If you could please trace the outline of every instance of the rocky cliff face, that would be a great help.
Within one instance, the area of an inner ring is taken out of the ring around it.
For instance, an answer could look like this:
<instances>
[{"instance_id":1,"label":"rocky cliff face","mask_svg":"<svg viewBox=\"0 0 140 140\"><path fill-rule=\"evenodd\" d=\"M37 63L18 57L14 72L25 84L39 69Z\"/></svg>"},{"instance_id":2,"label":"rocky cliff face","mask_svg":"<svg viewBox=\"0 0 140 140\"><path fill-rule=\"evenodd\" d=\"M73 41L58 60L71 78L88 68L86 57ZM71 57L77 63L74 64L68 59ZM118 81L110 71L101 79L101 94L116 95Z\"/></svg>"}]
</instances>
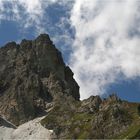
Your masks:
<instances>
[{"instance_id":1,"label":"rocky cliff face","mask_svg":"<svg viewBox=\"0 0 140 140\"><path fill-rule=\"evenodd\" d=\"M91 97L80 102L79 87L73 77L73 73L69 67L64 64L61 54L54 46L48 35L42 34L34 40L23 40L19 45L12 41L0 49L0 128L0 133L3 134L2 139L9 133L9 129L4 133L9 126L11 134L8 138L12 138L19 139L34 138L37 136L55 139L87 139L120 138L118 139L140 138L140 103L130 103L126 101L123 101L114 94L110 96L106 99L102 99L98 96L91 96ZM37 116L40 116L45 115L43 119L39 119L41 126L38 122ZM49 130L53 130L53 134L50 136ZM23 124L16 129L14 127L19 125ZM32 129L30 126L34 124ZM11 132L11 128L15 129ZM22 132L22 136L18 134ZM22 123L27 122L27 125ZM16 135L12 133L15 131ZM23 133L22 131L26 129ZM35 118L35 120L31 119Z\"/></svg>"},{"instance_id":2,"label":"rocky cliff face","mask_svg":"<svg viewBox=\"0 0 140 140\"><path fill-rule=\"evenodd\" d=\"M21 124L35 117L41 113L45 112L52 105L51 103L56 101L62 98L69 96L73 97L75 100L79 100L79 87L73 78L73 73L69 67L64 64L61 54L55 47L47 34L42 34L33 41L24 39L20 44L16 44L15 42L11 42L5 45L4 47L0 48L0 113L6 117L10 121L17 125Z\"/></svg>"}]
</instances>

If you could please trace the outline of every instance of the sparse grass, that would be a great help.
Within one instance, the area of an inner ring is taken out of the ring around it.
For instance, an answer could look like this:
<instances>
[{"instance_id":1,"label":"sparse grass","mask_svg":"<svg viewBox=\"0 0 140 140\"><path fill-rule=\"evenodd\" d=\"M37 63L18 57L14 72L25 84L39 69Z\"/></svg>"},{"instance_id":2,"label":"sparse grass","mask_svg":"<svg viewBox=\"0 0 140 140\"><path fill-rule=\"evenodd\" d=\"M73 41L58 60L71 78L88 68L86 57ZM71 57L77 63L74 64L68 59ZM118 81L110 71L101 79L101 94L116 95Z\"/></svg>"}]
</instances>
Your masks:
<instances>
[{"instance_id":1,"label":"sparse grass","mask_svg":"<svg viewBox=\"0 0 140 140\"><path fill-rule=\"evenodd\" d=\"M127 130L127 131L123 132L123 134L122 134L117 138L122 139L132 139L136 138L136 137L138 133L139 131L140 133L140 125L134 125L130 126Z\"/></svg>"},{"instance_id":2,"label":"sparse grass","mask_svg":"<svg viewBox=\"0 0 140 140\"><path fill-rule=\"evenodd\" d=\"M68 111L63 111L61 107L61 110L58 106L53 109L54 110L56 110L51 112L42 120L41 119L41 123L44 127L44 125L51 129L56 129L56 126L60 125L58 126L61 128L68 128L69 134L68 136L67 134L67 138L71 139L72 138L77 138L75 139L80 138L81 140L81 138L85 139L83 138L88 138L89 132L91 128L91 120L95 119L93 114L83 113L74 113L67 110ZM65 116L68 117L70 118L65 118Z\"/></svg>"},{"instance_id":3,"label":"sparse grass","mask_svg":"<svg viewBox=\"0 0 140 140\"><path fill-rule=\"evenodd\" d=\"M62 133L66 134L64 138L73 139L86 139L91 137L93 132L92 133L92 128L96 114L92 114L84 112L82 113L77 112L73 112L73 110L69 109L69 106L62 106L58 105L53 108L53 109L41 122L42 125L44 125L48 128L50 128L57 132L58 135ZM129 122L129 120L132 120L132 122L130 126L119 135L117 136L112 136L113 138L126 139L131 139L139 137L140 129L140 124L139 107L138 109L139 104L133 103L127 103L127 102L122 106L126 109L120 110L119 114L120 112L124 118L124 120ZM103 113L104 115L104 120L103 118L104 124L105 125L109 125L110 123L110 117L112 112L112 108L110 108L107 110L99 113ZM80 107L80 104L76 104L76 106ZM101 134L99 128L99 135ZM98 130L95 131L95 132L96 133ZM100 126L103 127L103 126L104 125Z\"/></svg>"},{"instance_id":4,"label":"sparse grass","mask_svg":"<svg viewBox=\"0 0 140 140\"><path fill-rule=\"evenodd\" d=\"M140 134L140 122L139 107L138 109L139 105L140 104L134 103L129 103L128 111L131 115L132 117L132 121L133 121L131 125L132 126L127 127L129 128L119 136L116 138L123 139L133 139L137 138Z\"/></svg>"},{"instance_id":5,"label":"sparse grass","mask_svg":"<svg viewBox=\"0 0 140 140\"><path fill-rule=\"evenodd\" d=\"M92 126L92 125L91 121L94 120L94 116L93 114L83 113L77 113L71 118L70 123L71 121L70 133L73 134L74 134L76 129L80 130L79 131L79 132L75 134L75 138L78 139L87 139L89 135L89 132L92 130L90 130Z\"/></svg>"}]
</instances>

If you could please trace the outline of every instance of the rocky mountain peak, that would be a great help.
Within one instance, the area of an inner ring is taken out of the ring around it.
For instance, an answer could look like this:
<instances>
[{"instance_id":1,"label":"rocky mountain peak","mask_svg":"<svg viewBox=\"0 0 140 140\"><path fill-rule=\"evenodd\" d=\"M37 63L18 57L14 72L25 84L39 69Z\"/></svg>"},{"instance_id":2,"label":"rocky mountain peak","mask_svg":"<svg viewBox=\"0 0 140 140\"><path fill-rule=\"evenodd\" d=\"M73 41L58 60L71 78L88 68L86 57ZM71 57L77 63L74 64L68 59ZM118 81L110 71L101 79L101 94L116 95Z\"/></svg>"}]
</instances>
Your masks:
<instances>
[{"instance_id":1,"label":"rocky mountain peak","mask_svg":"<svg viewBox=\"0 0 140 140\"><path fill-rule=\"evenodd\" d=\"M51 43L50 44L53 42L50 40L50 38L48 34L40 34L35 40L37 42Z\"/></svg>"},{"instance_id":2,"label":"rocky mountain peak","mask_svg":"<svg viewBox=\"0 0 140 140\"><path fill-rule=\"evenodd\" d=\"M65 65L60 51L55 47L47 34L42 34L34 40L28 40L24 39L20 44L16 44L15 42L11 42L5 45L4 47L0 48L0 104L0 108L1 114L5 116L9 120L13 123L17 125L21 124L28 120L29 120L46 111L47 111L49 104L59 100L68 96L70 96L76 100L79 100L80 97L79 92L79 87L73 77L73 73L69 67Z\"/></svg>"}]
</instances>

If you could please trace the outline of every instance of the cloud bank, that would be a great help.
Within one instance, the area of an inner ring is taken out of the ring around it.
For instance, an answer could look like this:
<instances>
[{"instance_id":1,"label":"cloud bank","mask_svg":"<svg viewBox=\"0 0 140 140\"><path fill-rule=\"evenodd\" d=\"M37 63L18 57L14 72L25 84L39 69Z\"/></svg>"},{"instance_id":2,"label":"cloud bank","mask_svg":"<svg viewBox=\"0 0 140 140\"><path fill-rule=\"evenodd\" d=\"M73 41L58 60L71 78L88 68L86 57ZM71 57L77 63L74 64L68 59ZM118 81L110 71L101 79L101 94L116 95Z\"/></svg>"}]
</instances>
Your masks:
<instances>
[{"instance_id":1,"label":"cloud bank","mask_svg":"<svg viewBox=\"0 0 140 140\"><path fill-rule=\"evenodd\" d=\"M0 21L5 20L14 21L18 23L20 28L21 32L26 31L33 27L35 35L38 35L39 33L46 32L53 35L53 39L57 47L65 45L61 49L65 57L70 50L72 53L69 58L68 62L72 69L75 74L75 78L79 85L80 85L81 99L87 98L91 95L101 95L105 93L110 84L116 83L125 80L129 80L134 79L140 76L140 38L140 13L139 15L140 7L140 2L137 0L12 0L0 0ZM55 6L55 10L50 9ZM63 12L63 16L58 14ZM56 21L51 22L54 18Z\"/></svg>"},{"instance_id":2,"label":"cloud bank","mask_svg":"<svg viewBox=\"0 0 140 140\"><path fill-rule=\"evenodd\" d=\"M42 32L47 31L47 28L49 27L45 27L45 22L49 22L50 21L45 21L44 17L46 13L45 12L45 11L48 7L56 2L56 0L21 0L0 0L0 21L5 20L14 21L18 23L20 28L21 28L22 32L27 29L27 31L30 27L34 27L35 33L38 34Z\"/></svg>"},{"instance_id":3,"label":"cloud bank","mask_svg":"<svg viewBox=\"0 0 140 140\"><path fill-rule=\"evenodd\" d=\"M71 65L76 75L74 76L80 85L81 91L81 99L86 98L91 95L101 95L105 93L108 86L113 83L123 80L133 79L140 75L140 29L140 13L139 15L140 7L140 2L136 0L130 1L132 0L93 0L76 0L71 14L71 22L76 31L75 40L73 46L74 52L71 57Z\"/></svg>"}]
</instances>

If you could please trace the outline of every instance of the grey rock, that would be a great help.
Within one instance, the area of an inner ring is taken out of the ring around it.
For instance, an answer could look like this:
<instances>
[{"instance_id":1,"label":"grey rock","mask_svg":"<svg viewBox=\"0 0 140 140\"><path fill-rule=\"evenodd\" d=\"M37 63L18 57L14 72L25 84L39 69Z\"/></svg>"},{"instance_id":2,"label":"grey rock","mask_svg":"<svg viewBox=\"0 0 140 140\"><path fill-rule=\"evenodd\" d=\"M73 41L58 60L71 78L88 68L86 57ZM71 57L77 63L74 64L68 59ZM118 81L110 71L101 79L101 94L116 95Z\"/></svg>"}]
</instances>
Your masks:
<instances>
[{"instance_id":1,"label":"grey rock","mask_svg":"<svg viewBox=\"0 0 140 140\"><path fill-rule=\"evenodd\" d=\"M98 96L92 96L87 99L83 100L80 109L79 107L79 112L85 112L94 113L98 111L101 103L102 103L102 99Z\"/></svg>"},{"instance_id":2,"label":"grey rock","mask_svg":"<svg viewBox=\"0 0 140 140\"><path fill-rule=\"evenodd\" d=\"M73 77L73 74L69 67L65 65L63 59L59 50L55 47L47 34L42 34L34 40L28 40L24 39L20 44L16 44L15 42L11 42L5 45L4 47L0 48L0 104L0 108L1 114L5 116L8 120L17 125L21 124L47 111L49 103L59 100L59 102L61 98L65 98L65 95L73 97L75 100L79 100L80 97L79 92L79 87Z\"/></svg>"}]
</instances>

